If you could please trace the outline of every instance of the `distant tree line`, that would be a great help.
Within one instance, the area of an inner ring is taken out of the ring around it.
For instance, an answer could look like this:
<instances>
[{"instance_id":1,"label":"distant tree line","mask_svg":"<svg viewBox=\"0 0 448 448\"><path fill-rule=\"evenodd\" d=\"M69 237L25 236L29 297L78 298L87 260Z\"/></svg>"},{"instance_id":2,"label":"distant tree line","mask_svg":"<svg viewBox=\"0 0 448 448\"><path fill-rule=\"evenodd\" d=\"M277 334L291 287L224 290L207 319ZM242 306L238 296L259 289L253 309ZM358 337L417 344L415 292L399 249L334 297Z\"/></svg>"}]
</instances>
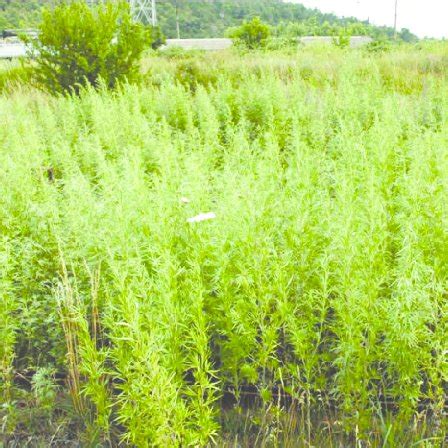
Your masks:
<instances>
[{"instance_id":1,"label":"distant tree line","mask_svg":"<svg viewBox=\"0 0 448 448\"><path fill-rule=\"evenodd\" d=\"M375 38L392 38L394 34L393 27L381 27L375 26L366 21L361 21L354 18L339 18L333 14L322 13L315 9L307 8L300 4L288 3L278 0L158 0L157 8L159 24L162 31L167 38L176 38L179 30L180 37L186 38L201 37L223 37L228 28L240 25L243 21L258 17L264 22L273 26L273 34L279 36L293 37L307 35L337 35L341 29L349 29L350 34L357 35L370 35ZM54 5L61 0L0 0L0 30L11 28L27 28L36 26L40 20L40 13L42 6ZM399 40L408 41L418 40L409 30L403 29L398 36Z\"/></svg>"}]
</instances>

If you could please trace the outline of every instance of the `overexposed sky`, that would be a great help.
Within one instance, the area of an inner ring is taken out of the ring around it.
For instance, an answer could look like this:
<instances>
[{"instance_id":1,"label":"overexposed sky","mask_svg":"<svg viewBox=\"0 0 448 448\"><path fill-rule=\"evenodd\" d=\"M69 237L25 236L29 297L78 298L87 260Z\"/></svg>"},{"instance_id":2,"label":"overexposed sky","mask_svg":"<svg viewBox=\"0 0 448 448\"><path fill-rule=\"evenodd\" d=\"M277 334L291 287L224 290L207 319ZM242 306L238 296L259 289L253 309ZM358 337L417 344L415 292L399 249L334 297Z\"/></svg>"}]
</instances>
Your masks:
<instances>
[{"instance_id":1,"label":"overexposed sky","mask_svg":"<svg viewBox=\"0 0 448 448\"><path fill-rule=\"evenodd\" d=\"M435 37L437 38L448 37L448 0L398 0L398 28L408 28L420 37ZM332 12L339 16L353 16L363 20L370 19L371 23L379 25L386 25L393 26L394 16L395 0L286 0L292 2L301 3L305 6L319 9L324 12Z\"/></svg>"}]
</instances>

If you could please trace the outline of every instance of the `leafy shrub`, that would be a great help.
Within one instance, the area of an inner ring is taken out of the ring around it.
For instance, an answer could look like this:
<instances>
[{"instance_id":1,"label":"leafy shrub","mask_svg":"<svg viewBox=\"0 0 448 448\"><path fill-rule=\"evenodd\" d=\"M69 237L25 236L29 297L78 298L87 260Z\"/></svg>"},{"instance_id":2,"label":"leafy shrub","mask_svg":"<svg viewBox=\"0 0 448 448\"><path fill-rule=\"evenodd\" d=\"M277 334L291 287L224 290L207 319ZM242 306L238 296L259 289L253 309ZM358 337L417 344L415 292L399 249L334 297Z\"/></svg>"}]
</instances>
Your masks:
<instances>
[{"instance_id":1,"label":"leafy shrub","mask_svg":"<svg viewBox=\"0 0 448 448\"><path fill-rule=\"evenodd\" d=\"M145 48L151 43L151 33L140 24L132 22L127 5L122 2L116 4L110 3L91 8L83 1L79 0L66 4L59 4L55 9L45 9L37 40L29 40L36 63L35 75L38 82L47 90L54 93L78 92L85 85L97 85L100 79L109 88L113 88L121 80L135 81L139 75L139 61Z\"/></svg>"},{"instance_id":2,"label":"leafy shrub","mask_svg":"<svg viewBox=\"0 0 448 448\"><path fill-rule=\"evenodd\" d=\"M374 53L390 51L391 47L391 45L389 41L385 39L378 39L371 42L366 46L366 50L369 52Z\"/></svg>"},{"instance_id":3,"label":"leafy shrub","mask_svg":"<svg viewBox=\"0 0 448 448\"><path fill-rule=\"evenodd\" d=\"M259 17L254 17L250 22L244 21L241 26L229 29L227 35L234 40L234 42L237 46L241 46L250 49L256 49L264 46L271 33L269 25L263 23Z\"/></svg>"},{"instance_id":4,"label":"leafy shrub","mask_svg":"<svg viewBox=\"0 0 448 448\"><path fill-rule=\"evenodd\" d=\"M184 48L177 46L173 46L165 49L161 50L159 54L164 58L171 60L188 60L197 59L197 57L204 53L202 50L185 50Z\"/></svg>"},{"instance_id":5,"label":"leafy shrub","mask_svg":"<svg viewBox=\"0 0 448 448\"><path fill-rule=\"evenodd\" d=\"M32 389L35 399L36 403L40 409L47 412L51 412L53 408L54 408L57 390L57 386L55 385L54 376L55 372L51 369L47 367L39 367L33 377L31 383Z\"/></svg>"},{"instance_id":6,"label":"leafy shrub","mask_svg":"<svg viewBox=\"0 0 448 448\"><path fill-rule=\"evenodd\" d=\"M207 86L216 83L217 79L217 75L216 71L197 61L194 60L190 61L186 60L178 63L176 69L175 78L182 84L187 86L191 89L195 90L197 85L202 85Z\"/></svg>"},{"instance_id":7,"label":"leafy shrub","mask_svg":"<svg viewBox=\"0 0 448 448\"><path fill-rule=\"evenodd\" d=\"M282 50L296 50L299 46L299 42L297 38L283 37L275 37L267 39L265 46L267 50L271 51Z\"/></svg>"},{"instance_id":8,"label":"leafy shrub","mask_svg":"<svg viewBox=\"0 0 448 448\"><path fill-rule=\"evenodd\" d=\"M338 35L333 38L333 41L334 45L340 48L347 48L350 46L351 38L351 34L348 30L344 29L340 29Z\"/></svg>"}]
</instances>

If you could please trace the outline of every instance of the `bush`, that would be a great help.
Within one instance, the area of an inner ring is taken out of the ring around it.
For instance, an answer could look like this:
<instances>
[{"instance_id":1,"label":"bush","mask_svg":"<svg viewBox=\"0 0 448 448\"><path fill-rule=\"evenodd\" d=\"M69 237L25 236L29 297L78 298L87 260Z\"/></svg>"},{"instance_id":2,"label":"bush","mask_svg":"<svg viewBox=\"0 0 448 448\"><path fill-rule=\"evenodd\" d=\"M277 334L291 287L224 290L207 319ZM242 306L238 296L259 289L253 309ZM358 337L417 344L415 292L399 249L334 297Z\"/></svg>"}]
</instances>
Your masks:
<instances>
[{"instance_id":1,"label":"bush","mask_svg":"<svg viewBox=\"0 0 448 448\"><path fill-rule=\"evenodd\" d=\"M186 50L179 46L171 46L161 50L158 55L166 59L171 60L188 60L195 59L202 54L203 54L203 50Z\"/></svg>"},{"instance_id":2,"label":"bush","mask_svg":"<svg viewBox=\"0 0 448 448\"><path fill-rule=\"evenodd\" d=\"M112 89L121 80L135 81L139 75L139 61L143 52L151 43L151 31L140 24L132 22L127 4L120 2L116 4L107 3L90 9L83 0L78 0L67 4L61 4L53 9L46 9L43 14L43 20L39 28L38 38L34 40L28 39L36 64L35 75L39 84L53 93L79 92L81 88L90 85L97 86L100 79L105 86Z\"/></svg>"},{"instance_id":3,"label":"bush","mask_svg":"<svg viewBox=\"0 0 448 448\"><path fill-rule=\"evenodd\" d=\"M290 37L273 37L268 39L267 40L265 46L266 50L273 51L279 50L288 51L292 50L296 51L299 46L299 42L298 38Z\"/></svg>"},{"instance_id":4,"label":"bush","mask_svg":"<svg viewBox=\"0 0 448 448\"><path fill-rule=\"evenodd\" d=\"M217 83L219 71L212 66L197 59L179 61L176 66L175 79L182 84L188 87L190 90L195 91L198 85L209 86Z\"/></svg>"},{"instance_id":5,"label":"bush","mask_svg":"<svg viewBox=\"0 0 448 448\"><path fill-rule=\"evenodd\" d=\"M373 53L386 52L391 50L391 44L388 40L384 39L378 39L373 41L366 46L366 50L369 52Z\"/></svg>"},{"instance_id":6,"label":"bush","mask_svg":"<svg viewBox=\"0 0 448 448\"><path fill-rule=\"evenodd\" d=\"M338 35L333 38L333 41L334 45L340 48L347 48L350 46L351 40L351 34L348 30L344 29L341 29L338 34Z\"/></svg>"},{"instance_id":7,"label":"bush","mask_svg":"<svg viewBox=\"0 0 448 448\"><path fill-rule=\"evenodd\" d=\"M271 33L269 25L263 23L259 17L254 17L250 22L244 21L241 26L229 29L227 33L228 36L233 39L235 44L250 49L254 49L264 47Z\"/></svg>"}]
</instances>

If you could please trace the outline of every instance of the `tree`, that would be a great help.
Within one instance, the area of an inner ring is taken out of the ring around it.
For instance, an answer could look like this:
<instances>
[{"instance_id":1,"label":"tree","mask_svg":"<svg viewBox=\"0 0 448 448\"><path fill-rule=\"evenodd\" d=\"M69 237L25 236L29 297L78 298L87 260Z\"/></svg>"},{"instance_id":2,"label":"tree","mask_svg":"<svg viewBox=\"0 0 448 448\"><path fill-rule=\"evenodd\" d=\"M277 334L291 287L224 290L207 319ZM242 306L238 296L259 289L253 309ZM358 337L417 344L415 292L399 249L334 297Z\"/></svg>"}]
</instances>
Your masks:
<instances>
[{"instance_id":1,"label":"tree","mask_svg":"<svg viewBox=\"0 0 448 448\"><path fill-rule=\"evenodd\" d=\"M263 23L259 17L254 17L250 22L244 21L242 25L238 27L232 28L228 31L228 36L234 40L237 45L241 45L249 49L253 49L263 47L271 33L269 25Z\"/></svg>"},{"instance_id":2,"label":"tree","mask_svg":"<svg viewBox=\"0 0 448 448\"><path fill-rule=\"evenodd\" d=\"M399 38L403 41L408 43L412 43L418 41L418 39L414 34L410 32L410 30L406 28L402 28L399 34Z\"/></svg>"},{"instance_id":3,"label":"tree","mask_svg":"<svg viewBox=\"0 0 448 448\"><path fill-rule=\"evenodd\" d=\"M53 93L79 92L82 87L88 85L97 86L100 79L105 86L112 89L121 80L135 81L139 75L139 61L145 48L151 44L151 32L142 25L134 23L130 17L128 5L124 3L108 3L91 8L82 0L78 0L67 4L61 3L56 8L43 10L43 19L39 27L37 39L27 39L36 63L35 74L38 82L45 88Z\"/></svg>"}]
</instances>

